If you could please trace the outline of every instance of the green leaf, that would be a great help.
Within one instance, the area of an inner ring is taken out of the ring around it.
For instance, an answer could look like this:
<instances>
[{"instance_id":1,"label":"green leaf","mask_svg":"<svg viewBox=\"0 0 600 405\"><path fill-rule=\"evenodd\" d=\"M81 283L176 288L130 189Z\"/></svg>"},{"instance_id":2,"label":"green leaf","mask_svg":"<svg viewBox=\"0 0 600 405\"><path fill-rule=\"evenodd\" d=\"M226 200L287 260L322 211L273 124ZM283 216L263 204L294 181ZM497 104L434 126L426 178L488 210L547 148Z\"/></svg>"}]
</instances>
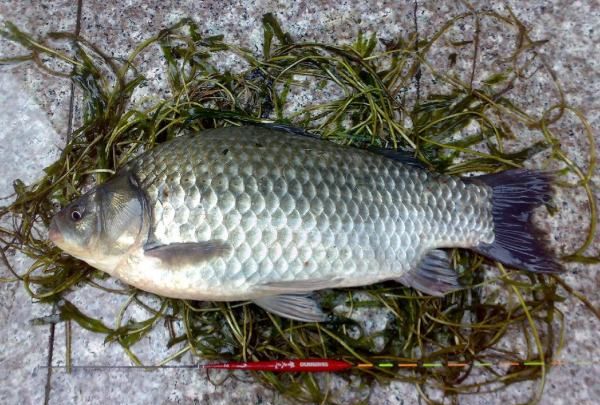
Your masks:
<instances>
[{"instance_id":1,"label":"green leaf","mask_svg":"<svg viewBox=\"0 0 600 405\"><path fill-rule=\"evenodd\" d=\"M70 320L75 321L78 325L87 330L98 333L107 334L113 332L113 330L104 325L100 320L89 317L83 313L69 301L63 298L56 304L62 320Z\"/></svg>"}]
</instances>

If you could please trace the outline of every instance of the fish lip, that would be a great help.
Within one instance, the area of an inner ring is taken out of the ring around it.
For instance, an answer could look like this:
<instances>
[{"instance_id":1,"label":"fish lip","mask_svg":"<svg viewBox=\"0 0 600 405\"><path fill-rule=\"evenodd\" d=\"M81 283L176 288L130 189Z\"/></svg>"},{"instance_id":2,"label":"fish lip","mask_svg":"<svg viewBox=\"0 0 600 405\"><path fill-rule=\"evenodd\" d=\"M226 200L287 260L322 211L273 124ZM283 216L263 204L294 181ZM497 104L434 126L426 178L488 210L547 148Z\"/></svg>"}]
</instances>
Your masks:
<instances>
[{"instance_id":1,"label":"fish lip","mask_svg":"<svg viewBox=\"0 0 600 405\"><path fill-rule=\"evenodd\" d=\"M59 226L55 218L53 218L50 225L48 232L48 236L51 242L52 241L57 246L64 241L64 238L61 231Z\"/></svg>"}]
</instances>

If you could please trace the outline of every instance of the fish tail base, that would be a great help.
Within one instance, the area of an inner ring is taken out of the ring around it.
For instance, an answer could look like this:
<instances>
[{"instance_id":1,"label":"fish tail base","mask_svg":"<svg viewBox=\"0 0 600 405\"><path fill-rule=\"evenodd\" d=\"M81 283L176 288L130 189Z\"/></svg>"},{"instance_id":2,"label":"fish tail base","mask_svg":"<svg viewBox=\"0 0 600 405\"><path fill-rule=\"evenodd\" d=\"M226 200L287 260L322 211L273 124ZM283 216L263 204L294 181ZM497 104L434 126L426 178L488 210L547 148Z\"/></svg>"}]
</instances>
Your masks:
<instances>
[{"instance_id":1,"label":"fish tail base","mask_svg":"<svg viewBox=\"0 0 600 405\"><path fill-rule=\"evenodd\" d=\"M532 213L535 208L550 201L552 193L553 176L549 173L522 169L515 169L493 174L489 174L468 179L469 182L483 183L492 189L492 210L495 238L492 243L482 243L472 249L492 259L512 267L538 273L559 273L563 271L562 267L548 248L544 236L540 230L535 227L531 220Z\"/></svg>"}]
</instances>

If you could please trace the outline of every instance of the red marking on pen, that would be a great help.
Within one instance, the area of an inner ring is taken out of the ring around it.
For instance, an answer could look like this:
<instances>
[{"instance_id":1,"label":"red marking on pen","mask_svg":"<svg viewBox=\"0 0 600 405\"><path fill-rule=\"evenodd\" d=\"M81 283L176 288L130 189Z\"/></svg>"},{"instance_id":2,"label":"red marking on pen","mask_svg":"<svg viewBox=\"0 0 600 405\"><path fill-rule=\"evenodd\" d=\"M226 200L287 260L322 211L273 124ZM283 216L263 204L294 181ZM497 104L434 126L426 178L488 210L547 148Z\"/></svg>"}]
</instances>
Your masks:
<instances>
[{"instance_id":1,"label":"red marking on pen","mask_svg":"<svg viewBox=\"0 0 600 405\"><path fill-rule=\"evenodd\" d=\"M256 371L289 372L335 372L347 370L352 368L354 364L341 360L319 359L295 359L291 360L260 361L246 362L230 362L224 363L202 364L197 367L207 369L247 370Z\"/></svg>"}]
</instances>

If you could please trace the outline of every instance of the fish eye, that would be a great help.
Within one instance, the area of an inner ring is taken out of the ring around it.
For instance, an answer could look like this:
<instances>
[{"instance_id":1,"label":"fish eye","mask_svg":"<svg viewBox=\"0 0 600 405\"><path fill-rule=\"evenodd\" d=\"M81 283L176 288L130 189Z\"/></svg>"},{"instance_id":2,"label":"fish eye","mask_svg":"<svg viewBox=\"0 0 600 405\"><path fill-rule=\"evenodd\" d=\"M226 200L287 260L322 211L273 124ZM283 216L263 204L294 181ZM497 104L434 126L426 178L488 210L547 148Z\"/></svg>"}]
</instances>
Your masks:
<instances>
[{"instance_id":1,"label":"fish eye","mask_svg":"<svg viewBox=\"0 0 600 405\"><path fill-rule=\"evenodd\" d=\"M82 213L77 206L76 208L73 208L70 214L71 219L76 222L82 219L83 218L83 214Z\"/></svg>"}]
</instances>

